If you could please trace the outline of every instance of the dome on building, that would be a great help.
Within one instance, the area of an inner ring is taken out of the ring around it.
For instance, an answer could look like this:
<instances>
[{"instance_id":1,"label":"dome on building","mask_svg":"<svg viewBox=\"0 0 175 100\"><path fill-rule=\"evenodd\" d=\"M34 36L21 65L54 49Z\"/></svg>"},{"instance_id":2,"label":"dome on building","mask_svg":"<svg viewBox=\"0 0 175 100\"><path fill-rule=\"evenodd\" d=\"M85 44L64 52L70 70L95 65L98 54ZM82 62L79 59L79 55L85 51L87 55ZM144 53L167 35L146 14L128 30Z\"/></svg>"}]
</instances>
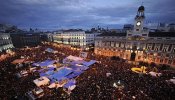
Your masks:
<instances>
[{"instance_id":1,"label":"dome on building","mask_svg":"<svg viewBox=\"0 0 175 100\"><path fill-rule=\"evenodd\" d=\"M145 10L144 6L140 6L138 10L139 11L144 11Z\"/></svg>"}]
</instances>

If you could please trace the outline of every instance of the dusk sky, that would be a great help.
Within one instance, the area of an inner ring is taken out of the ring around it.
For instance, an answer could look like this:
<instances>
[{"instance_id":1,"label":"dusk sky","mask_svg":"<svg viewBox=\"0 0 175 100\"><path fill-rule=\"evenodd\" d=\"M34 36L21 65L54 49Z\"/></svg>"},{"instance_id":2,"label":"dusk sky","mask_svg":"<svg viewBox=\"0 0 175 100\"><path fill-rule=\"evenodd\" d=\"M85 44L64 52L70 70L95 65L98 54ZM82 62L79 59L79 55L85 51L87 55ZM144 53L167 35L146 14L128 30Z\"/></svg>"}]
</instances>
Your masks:
<instances>
[{"instance_id":1,"label":"dusk sky","mask_svg":"<svg viewBox=\"0 0 175 100\"><path fill-rule=\"evenodd\" d=\"M16 25L21 28L31 28L48 29L75 28L83 28L85 29L97 26L99 25L100 26L112 28L119 28L123 26L123 24L133 24L136 13L138 8L142 3L142 1L144 2L143 5L144 5L146 10L145 13L146 17L146 21L153 22L159 22L174 23L175 21L175 0L5 0L1 0L0 5L0 23L4 23L9 24Z\"/></svg>"}]
</instances>

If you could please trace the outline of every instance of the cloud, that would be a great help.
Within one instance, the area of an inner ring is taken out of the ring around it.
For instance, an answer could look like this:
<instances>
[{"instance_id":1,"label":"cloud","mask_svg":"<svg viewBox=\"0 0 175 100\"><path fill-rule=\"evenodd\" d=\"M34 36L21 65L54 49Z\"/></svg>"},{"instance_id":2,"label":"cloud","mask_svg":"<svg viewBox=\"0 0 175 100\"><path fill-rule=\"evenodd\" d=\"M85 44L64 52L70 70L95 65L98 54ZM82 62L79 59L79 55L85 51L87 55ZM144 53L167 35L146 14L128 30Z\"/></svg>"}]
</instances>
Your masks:
<instances>
[{"instance_id":1,"label":"cloud","mask_svg":"<svg viewBox=\"0 0 175 100\"><path fill-rule=\"evenodd\" d=\"M0 12L1 16L0 19L0 23L7 23L16 25L20 27L32 27L49 29L52 28L91 28L91 27L99 25L104 26L121 26L128 23L133 23L137 10L141 3L141 1L137 0L126 0L124 1L118 0L67 0L3 0L0 4ZM146 20L150 21L159 22L175 22L175 18L172 16L175 16L175 8L173 4L175 4L174 0L148 0L144 2L144 5L146 9Z\"/></svg>"}]
</instances>

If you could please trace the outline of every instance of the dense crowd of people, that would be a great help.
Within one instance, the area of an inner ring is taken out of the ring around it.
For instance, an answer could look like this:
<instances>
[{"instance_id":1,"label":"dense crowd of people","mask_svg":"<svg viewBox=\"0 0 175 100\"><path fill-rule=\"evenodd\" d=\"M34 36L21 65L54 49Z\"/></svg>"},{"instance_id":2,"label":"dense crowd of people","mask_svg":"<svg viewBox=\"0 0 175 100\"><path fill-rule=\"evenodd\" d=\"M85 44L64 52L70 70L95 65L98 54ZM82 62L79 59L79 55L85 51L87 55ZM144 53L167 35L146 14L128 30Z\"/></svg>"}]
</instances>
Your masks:
<instances>
[{"instance_id":1,"label":"dense crowd of people","mask_svg":"<svg viewBox=\"0 0 175 100\"><path fill-rule=\"evenodd\" d=\"M115 99L122 100L128 100L133 99L140 100L148 100L152 99L165 100L173 100L175 97L175 84L166 81L175 76L175 70L165 71L158 70L162 73L162 77L153 77L149 75L145 74L140 74L132 72L130 69L136 65L130 64L123 60L111 60L111 58L98 55L96 55L92 52L89 51L87 59L92 59L97 60L97 63L93 65L86 71L76 78L77 83L75 88L70 95L65 92L62 88L52 89L47 88L49 87L44 86L40 87L44 90L44 96L40 99L63 99L68 100L66 99L77 100L117 100ZM1 74L0 81L0 99L14 99L16 98L24 100L28 98L25 97L25 93L37 87L33 82L34 79L39 78L39 73L29 73L27 77L17 78L15 74L22 70L28 70L31 65L30 63L22 63L23 67L18 68L13 64L11 62L16 59L23 57L26 61L33 62L39 62L48 59L58 59L61 61L66 57L70 55L79 56L80 50L71 49L70 47L58 46L47 44L46 44L36 47L21 49L16 49L15 54L11 57L7 58L0 63L0 76ZM120 84L125 88L119 89L113 86L113 84L118 82L119 80L121 82ZM58 53L51 53L45 52L46 48L51 48L58 51ZM106 73L111 73L111 75L107 76Z\"/></svg>"}]
</instances>

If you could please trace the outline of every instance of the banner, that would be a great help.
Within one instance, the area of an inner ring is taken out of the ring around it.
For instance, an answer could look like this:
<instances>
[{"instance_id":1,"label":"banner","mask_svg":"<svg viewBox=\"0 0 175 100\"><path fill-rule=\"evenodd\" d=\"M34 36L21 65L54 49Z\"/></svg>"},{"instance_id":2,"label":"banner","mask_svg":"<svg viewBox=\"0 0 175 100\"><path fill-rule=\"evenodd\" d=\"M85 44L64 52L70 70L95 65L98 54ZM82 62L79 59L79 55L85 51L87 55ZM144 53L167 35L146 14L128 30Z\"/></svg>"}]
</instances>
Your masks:
<instances>
[{"instance_id":1,"label":"banner","mask_svg":"<svg viewBox=\"0 0 175 100\"><path fill-rule=\"evenodd\" d=\"M87 58L87 52L80 52L80 57L83 58Z\"/></svg>"}]
</instances>

